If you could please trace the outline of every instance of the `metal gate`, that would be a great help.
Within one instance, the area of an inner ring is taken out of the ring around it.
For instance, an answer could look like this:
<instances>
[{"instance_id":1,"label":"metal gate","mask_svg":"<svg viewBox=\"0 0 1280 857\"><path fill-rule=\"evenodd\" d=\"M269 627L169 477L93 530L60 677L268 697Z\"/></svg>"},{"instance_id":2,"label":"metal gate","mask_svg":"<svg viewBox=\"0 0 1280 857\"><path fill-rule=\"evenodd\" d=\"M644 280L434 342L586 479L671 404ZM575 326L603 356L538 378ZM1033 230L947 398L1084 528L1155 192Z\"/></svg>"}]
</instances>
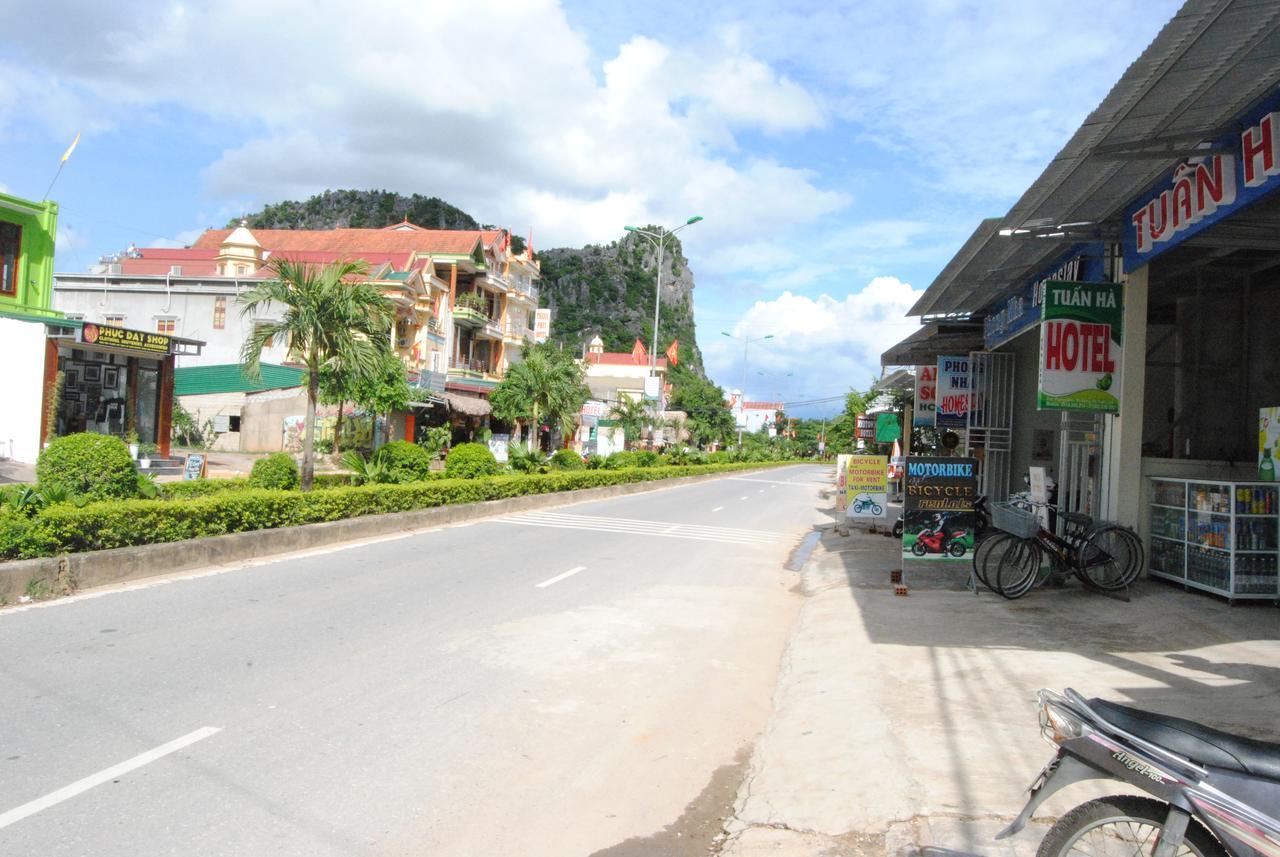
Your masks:
<instances>
[{"instance_id":1,"label":"metal gate","mask_svg":"<svg viewBox=\"0 0 1280 857\"><path fill-rule=\"evenodd\" d=\"M967 454L980 458L979 477L979 492L993 501L1002 501L1008 498L1011 466L1014 373L1014 353L970 352L969 357L969 387L971 396L966 435Z\"/></svg>"},{"instance_id":2,"label":"metal gate","mask_svg":"<svg viewBox=\"0 0 1280 857\"><path fill-rule=\"evenodd\" d=\"M1058 505L1063 510L1098 517L1100 513L1102 474L1102 441L1105 424L1103 413L1063 411L1059 428Z\"/></svg>"}]
</instances>

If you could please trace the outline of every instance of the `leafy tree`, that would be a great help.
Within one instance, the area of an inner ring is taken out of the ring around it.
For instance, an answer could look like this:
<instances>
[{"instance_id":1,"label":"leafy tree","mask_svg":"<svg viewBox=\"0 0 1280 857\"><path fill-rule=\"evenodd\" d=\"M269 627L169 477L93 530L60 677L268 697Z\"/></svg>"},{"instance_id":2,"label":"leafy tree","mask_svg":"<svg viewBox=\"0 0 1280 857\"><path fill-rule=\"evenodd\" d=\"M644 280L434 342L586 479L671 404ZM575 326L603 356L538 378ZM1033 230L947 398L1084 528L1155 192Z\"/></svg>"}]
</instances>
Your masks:
<instances>
[{"instance_id":1,"label":"leafy tree","mask_svg":"<svg viewBox=\"0 0 1280 857\"><path fill-rule=\"evenodd\" d=\"M543 421L556 426L566 435L573 431L582 406L590 395L585 379L585 372L569 353L548 342L524 346L522 361L510 365L503 380L489 396L494 416L507 422L531 425L529 448L534 449L539 427Z\"/></svg>"},{"instance_id":2,"label":"leafy tree","mask_svg":"<svg viewBox=\"0 0 1280 857\"><path fill-rule=\"evenodd\" d=\"M367 275L367 266L362 262L337 262L321 266L275 257L268 264L274 279L264 281L241 296L242 315L250 316L275 304L285 308L281 320L256 325L242 347L241 361L247 378L260 378L261 350L278 337L288 340L291 358L301 362L307 371L307 403L301 479L301 489L310 491L314 478L315 413L322 370L329 365L343 366L352 378L375 378L383 368L379 343L387 339L394 316L394 306L372 284L351 280Z\"/></svg>"},{"instance_id":3,"label":"leafy tree","mask_svg":"<svg viewBox=\"0 0 1280 857\"><path fill-rule=\"evenodd\" d=\"M612 407L610 411L610 418L615 420L623 427L625 444L632 445L644 434L645 430L652 420L652 413L648 404L642 399L636 399L624 394L619 399Z\"/></svg>"},{"instance_id":4,"label":"leafy tree","mask_svg":"<svg viewBox=\"0 0 1280 857\"><path fill-rule=\"evenodd\" d=\"M856 416L866 412L869 393L861 393L851 389L846 395L845 406L841 413L828 422L827 451L832 454L853 452L856 447Z\"/></svg>"},{"instance_id":5,"label":"leafy tree","mask_svg":"<svg viewBox=\"0 0 1280 857\"><path fill-rule=\"evenodd\" d=\"M378 362L372 375L362 375L354 372L339 359L332 361L321 369L320 392L319 402L338 405L338 414L335 422L334 453L339 455L344 404L349 401L370 414L386 415L393 411L405 409L408 405L409 391L405 370L402 362L392 351L388 340L384 337L374 343L378 350Z\"/></svg>"},{"instance_id":6,"label":"leafy tree","mask_svg":"<svg viewBox=\"0 0 1280 857\"><path fill-rule=\"evenodd\" d=\"M722 440L735 432L735 423L732 413L727 407L723 389L682 364L672 368L667 377L673 388L668 408L685 412L688 416L685 427L689 432L693 443L702 446Z\"/></svg>"}]
</instances>

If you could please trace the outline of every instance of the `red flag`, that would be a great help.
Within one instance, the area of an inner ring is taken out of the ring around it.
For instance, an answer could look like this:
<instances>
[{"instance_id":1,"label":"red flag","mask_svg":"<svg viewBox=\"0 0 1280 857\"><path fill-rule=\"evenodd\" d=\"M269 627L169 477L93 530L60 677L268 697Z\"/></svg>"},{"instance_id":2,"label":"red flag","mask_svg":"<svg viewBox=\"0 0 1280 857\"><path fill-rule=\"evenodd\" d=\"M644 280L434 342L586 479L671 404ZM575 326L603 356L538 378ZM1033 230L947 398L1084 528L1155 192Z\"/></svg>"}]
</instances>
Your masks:
<instances>
[{"instance_id":1,"label":"red flag","mask_svg":"<svg viewBox=\"0 0 1280 857\"><path fill-rule=\"evenodd\" d=\"M665 353L665 355L669 362L673 367L678 365L678 340L673 340L673 341Z\"/></svg>"},{"instance_id":2,"label":"red flag","mask_svg":"<svg viewBox=\"0 0 1280 857\"><path fill-rule=\"evenodd\" d=\"M639 364L645 362L647 359L647 352L642 341L638 337L635 341L632 352L633 361Z\"/></svg>"}]
</instances>

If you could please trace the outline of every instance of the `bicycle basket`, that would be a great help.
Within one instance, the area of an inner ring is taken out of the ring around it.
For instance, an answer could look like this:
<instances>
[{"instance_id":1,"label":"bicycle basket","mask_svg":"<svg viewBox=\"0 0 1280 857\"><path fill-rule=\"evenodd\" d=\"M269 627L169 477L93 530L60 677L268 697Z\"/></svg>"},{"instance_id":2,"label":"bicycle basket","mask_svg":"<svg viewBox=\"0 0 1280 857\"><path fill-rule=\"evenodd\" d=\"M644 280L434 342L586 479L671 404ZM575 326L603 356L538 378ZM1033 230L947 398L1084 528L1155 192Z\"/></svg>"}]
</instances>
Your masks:
<instances>
[{"instance_id":1,"label":"bicycle basket","mask_svg":"<svg viewBox=\"0 0 1280 857\"><path fill-rule=\"evenodd\" d=\"M997 502L991 505L993 526L1001 530L1010 533L1020 538L1032 538L1038 534L1041 526L1039 518L1035 511L1023 509L1010 503Z\"/></svg>"}]
</instances>

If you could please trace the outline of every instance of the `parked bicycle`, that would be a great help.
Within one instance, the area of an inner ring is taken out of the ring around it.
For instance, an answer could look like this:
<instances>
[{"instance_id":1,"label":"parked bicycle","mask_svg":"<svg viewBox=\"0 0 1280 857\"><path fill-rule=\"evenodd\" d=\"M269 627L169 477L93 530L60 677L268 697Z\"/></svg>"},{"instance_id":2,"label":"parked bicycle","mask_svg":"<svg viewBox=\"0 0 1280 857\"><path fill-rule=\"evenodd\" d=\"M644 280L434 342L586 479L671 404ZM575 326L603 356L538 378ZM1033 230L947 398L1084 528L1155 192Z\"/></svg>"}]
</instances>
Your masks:
<instances>
[{"instance_id":1,"label":"parked bicycle","mask_svg":"<svg viewBox=\"0 0 1280 857\"><path fill-rule=\"evenodd\" d=\"M1137 579L1145 562L1142 541L1132 529L1110 522L1096 522L1087 515L1063 511L1049 504L1021 501L991 504L993 526L998 531L981 542L975 550L973 564L975 576L990 589L1008 599L1020 598L1044 581L1055 578L1061 580L1074 573L1086 586L1103 591L1119 591L1127 588ZM1047 529L1042 522L1039 509L1053 509L1064 528L1061 536Z\"/></svg>"}]
</instances>

